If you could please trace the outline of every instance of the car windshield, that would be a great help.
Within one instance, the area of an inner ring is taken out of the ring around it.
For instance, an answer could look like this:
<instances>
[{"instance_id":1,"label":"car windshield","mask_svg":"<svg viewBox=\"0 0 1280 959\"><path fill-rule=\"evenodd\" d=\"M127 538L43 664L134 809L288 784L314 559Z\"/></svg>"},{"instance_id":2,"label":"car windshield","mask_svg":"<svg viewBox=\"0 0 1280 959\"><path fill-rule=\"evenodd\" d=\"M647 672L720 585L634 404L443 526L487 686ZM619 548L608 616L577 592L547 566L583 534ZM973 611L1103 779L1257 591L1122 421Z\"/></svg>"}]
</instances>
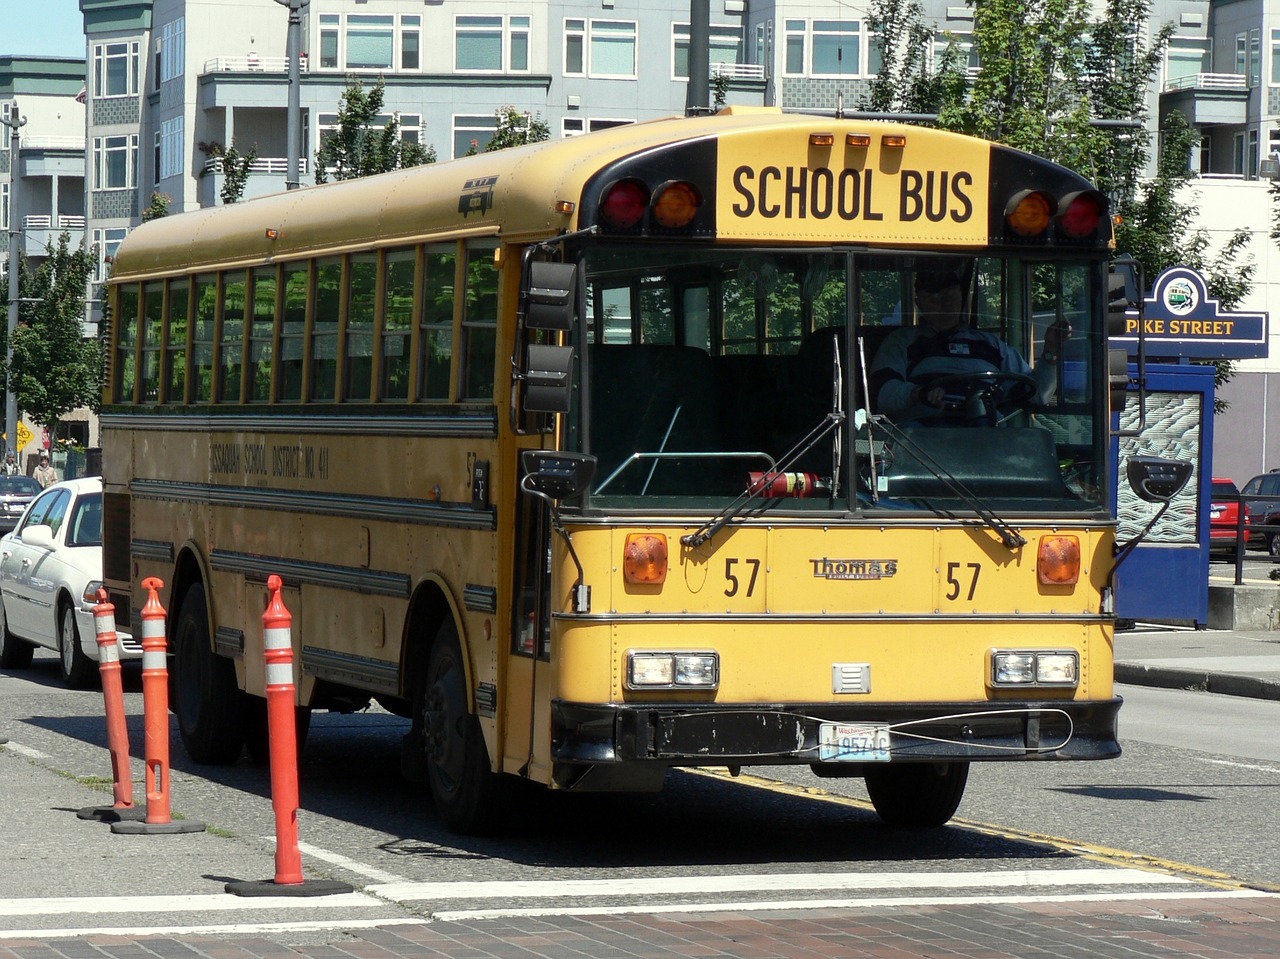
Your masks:
<instances>
[{"instance_id":1,"label":"car windshield","mask_svg":"<svg viewBox=\"0 0 1280 959\"><path fill-rule=\"evenodd\" d=\"M29 477L21 476L0 477L0 495L31 495L39 493L41 488L35 480Z\"/></svg>"}]
</instances>

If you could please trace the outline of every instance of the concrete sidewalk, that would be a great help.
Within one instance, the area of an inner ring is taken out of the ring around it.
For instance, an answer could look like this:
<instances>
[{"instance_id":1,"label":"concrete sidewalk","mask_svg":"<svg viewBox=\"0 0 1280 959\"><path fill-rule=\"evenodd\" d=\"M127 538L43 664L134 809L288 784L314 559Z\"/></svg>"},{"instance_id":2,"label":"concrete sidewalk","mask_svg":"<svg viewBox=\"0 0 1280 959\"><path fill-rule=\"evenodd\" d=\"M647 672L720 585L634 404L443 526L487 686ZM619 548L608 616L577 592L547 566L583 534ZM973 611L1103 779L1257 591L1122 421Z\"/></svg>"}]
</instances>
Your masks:
<instances>
[{"instance_id":1,"label":"concrete sidewalk","mask_svg":"<svg viewBox=\"0 0 1280 959\"><path fill-rule=\"evenodd\" d=\"M1217 693L1280 701L1280 630L1201 630L1148 627L1139 624L1138 628L1116 632L1116 680L1121 683L1169 688L1195 688Z\"/></svg>"}]
</instances>

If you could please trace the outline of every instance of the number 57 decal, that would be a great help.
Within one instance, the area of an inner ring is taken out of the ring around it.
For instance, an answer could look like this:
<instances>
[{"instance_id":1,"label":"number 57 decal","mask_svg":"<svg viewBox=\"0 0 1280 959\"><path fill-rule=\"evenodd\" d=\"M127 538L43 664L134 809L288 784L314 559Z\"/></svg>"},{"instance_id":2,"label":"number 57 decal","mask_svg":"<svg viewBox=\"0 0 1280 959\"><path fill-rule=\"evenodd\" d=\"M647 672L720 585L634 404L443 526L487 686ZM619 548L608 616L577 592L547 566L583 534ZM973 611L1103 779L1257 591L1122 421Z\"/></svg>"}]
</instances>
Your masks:
<instances>
[{"instance_id":1,"label":"number 57 decal","mask_svg":"<svg viewBox=\"0 0 1280 959\"><path fill-rule=\"evenodd\" d=\"M723 593L728 597L738 595L743 586L740 577L746 577L745 591L744 595L748 597L753 596L761 563L760 559L749 559L726 558L725 565L725 577L727 585ZM750 569L738 569L738 564L743 564Z\"/></svg>"},{"instance_id":2,"label":"number 57 decal","mask_svg":"<svg viewBox=\"0 0 1280 959\"><path fill-rule=\"evenodd\" d=\"M977 584L981 568L980 563L971 563L963 564L956 562L949 562L947 566L947 575L946 580L948 587L945 598L952 601L959 599L963 591L966 602L974 599Z\"/></svg>"}]
</instances>

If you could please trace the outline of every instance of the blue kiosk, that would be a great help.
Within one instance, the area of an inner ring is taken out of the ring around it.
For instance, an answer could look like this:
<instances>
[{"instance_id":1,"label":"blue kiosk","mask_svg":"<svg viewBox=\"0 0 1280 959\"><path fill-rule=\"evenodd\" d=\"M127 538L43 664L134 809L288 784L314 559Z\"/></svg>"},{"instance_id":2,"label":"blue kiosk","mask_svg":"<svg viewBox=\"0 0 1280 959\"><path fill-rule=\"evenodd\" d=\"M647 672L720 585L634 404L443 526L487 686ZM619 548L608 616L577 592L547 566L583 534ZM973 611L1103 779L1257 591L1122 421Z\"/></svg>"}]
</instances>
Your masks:
<instances>
[{"instance_id":1,"label":"blue kiosk","mask_svg":"<svg viewBox=\"0 0 1280 959\"><path fill-rule=\"evenodd\" d=\"M1116 615L1122 621L1181 621L1204 627L1208 620L1209 518L1211 494L1215 367L1191 360L1260 358L1267 355L1267 313L1223 313L1217 300L1210 297L1202 275L1186 267L1172 267L1157 277L1141 317L1127 319L1126 336L1111 338L1112 348L1126 347L1130 356L1130 388L1112 447L1113 476L1124 477L1128 457L1149 455L1191 462L1194 471L1185 488L1173 499L1167 512L1119 569L1116 578ZM1116 480L1112 505L1118 521L1117 539L1120 545L1135 538L1156 513L1157 506L1139 499L1126 483ZM1137 388L1138 323L1142 323L1145 357L1145 389Z\"/></svg>"}]
</instances>

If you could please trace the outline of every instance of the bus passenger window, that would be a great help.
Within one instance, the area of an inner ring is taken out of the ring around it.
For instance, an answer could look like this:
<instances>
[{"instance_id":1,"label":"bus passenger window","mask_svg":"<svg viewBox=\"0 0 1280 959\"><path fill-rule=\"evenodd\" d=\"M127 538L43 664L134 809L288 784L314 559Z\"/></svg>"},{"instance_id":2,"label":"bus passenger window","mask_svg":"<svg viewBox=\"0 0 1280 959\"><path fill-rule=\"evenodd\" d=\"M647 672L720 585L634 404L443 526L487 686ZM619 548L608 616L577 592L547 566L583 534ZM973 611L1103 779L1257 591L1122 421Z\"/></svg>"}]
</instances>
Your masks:
<instances>
[{"instance_id":1,"label":"bus passenger window","mask_svg":"<svg viewBox=\"0 0 1280 959\"><path fill-rule=\"evenodd\" d=\"M143 285L144 304L141 331L142 351L139 373L140 385L140 402L154 404L158 401L160 350L163 325L163 282L154 282Z\"/></svg>"},{"instance_id":2,"label":"bus passenger window","mask_svg":"<svg viewBox=\"0 0 1280 959\"><path fill-rule=\"evenodd\" d=\"M344 353L343 398L347 400L367 400L371 398L372 380L374 319L377 275L377 254L362 254L351 256L348 308Z\"/></svg>"},{"instance_id":3,"label":"bus passenger window","mask_svg":"<svg viewBox=\"0 0 1280 959\"><path fill-rule=\"evenodd\" d=\"M342 259L335 258L321 261L317 264L316 277L315 306L312 331L311 372L310 400L334 400L336 396L337 346L342 276Z\"/></svg>"},{"instance_id":4,"label":"bus passenger window","mask_svg":"<svg viewBox=\"0 0 1280 959\"><path fill-rule=\"evenodd\" d=\"M389 252L386 256L384 274L385 300L380 352L382 361L380 391L381 399L407 400L409 396L411 369L410 355L416 254L411 250Z\"/></svg>"},{"instance_id":5,"label":"bus passenger window","mask_svg":"<svg viewBox=\"0 0 1280 959\"><path fill-rule=\"evenodd\" d=\"M470 247L467 256L466 296L464 318L465 379L461 397L468 399L493 400L496 341L497 289L498 272L494 260L494 249L492 245Z\"/></svg>"},{"instance_id":6,"label":"bus passenger window","mask_svg":"<svg viewBox=\"0 0 1280 959\"><path fill-rule=\"evenodd\" d=\"M285 266L283 277L283 307L280 348L277 377L277 400L283 402L298 402L302 396L303 363L307 298L309 278L308 263Z\"/></svg>"},{"instance_id":7,"label":"bus passenger window","mask_svg":"<svg viewBox=\"0 0 1280 959\"><path fill-rule=\"evenodd\" d=\"M195 303L195 322L193 332L192 359L192 402L211 403L213 396L215 328L217 290L216 278L211 276L197 277Z\"/></svg>"},{"instance_id":8,"label":"bus passenger window","mask_svg":"<svg viewBox=\"0 0 1280 959\"><path fill-rule=\"evenodd\" d=\"M165 402L172 404L185 404L187 346L190 284L187 279L174 280L169 285L169 336L164 357L163 381Z\"/></svg>"},{"instance_id":9,"label":"bus passenger window","mask_svg":"<svg viewBox=\"0 0 1280 959\"><path fill-rule=\"evenodd\" d=\"M449 400L450 373L453 350L453 320L457 254L455 244L433 244L426 248L424 263L423 305L421 318L418 398L426 400Z\"/></svg>"},{"instance_id":10,"label":"bus passenger window","mask_svg":"<svg viewBox=\"0 0 1280 959\"><path fill-rule=\"evenodd\" d=\"M217 398L220 403L239 403L241 399L246 297L246 275L242 272L224 273L222 291L222 319L219 355L219 378Z\"/></svg>"},{"instance_id":11,"label":"bus passenger window","mask_svg":"<svg viewBox=\"0 0 1280 959\"><path fill-rule=\"evenodd\" d=\"M251 403L270 402L272 357L276 304L276 271L273 266L254 270L253 308L251 318L247 401Z\"/></svg>"},{"instance_id":12,"label":"bus passenger window","mask_svg":"<svg viewBox=\"0 0 1280 959\"><path fill-rule=\"evenodd\" d=\"M118 357L116 365L117 375L115 399L119 402L133 403L137 376L136 361L136 352L138 329L138 315L139 299L137 285L121 285L119 289L117 308L119 319L119 330L116 347Z\"/></svg>"}]
</instances>

